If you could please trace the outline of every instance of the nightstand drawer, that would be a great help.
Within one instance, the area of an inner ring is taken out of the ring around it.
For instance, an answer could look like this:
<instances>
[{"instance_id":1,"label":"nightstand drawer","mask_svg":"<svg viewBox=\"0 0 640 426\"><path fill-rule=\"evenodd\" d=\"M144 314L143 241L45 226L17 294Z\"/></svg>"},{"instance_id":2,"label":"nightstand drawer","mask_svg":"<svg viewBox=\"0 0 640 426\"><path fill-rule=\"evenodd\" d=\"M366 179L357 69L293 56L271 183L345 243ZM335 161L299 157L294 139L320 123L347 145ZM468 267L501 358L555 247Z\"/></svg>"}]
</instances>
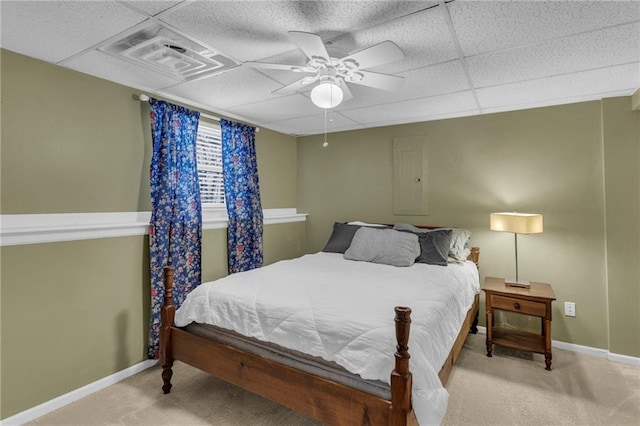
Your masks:
<instances>
[{"instance_id":1,"label":"nightstand drawer","mask_svg":"<svg viewBox=\"0 0 640 426\"><path fill-rule=\"evenodd\" d=\"M546 313L546 304L544 303L517 299L495 295L491 295L491 305L493 308L535 316L545 317Z\"/></svg>"}]
</instances>

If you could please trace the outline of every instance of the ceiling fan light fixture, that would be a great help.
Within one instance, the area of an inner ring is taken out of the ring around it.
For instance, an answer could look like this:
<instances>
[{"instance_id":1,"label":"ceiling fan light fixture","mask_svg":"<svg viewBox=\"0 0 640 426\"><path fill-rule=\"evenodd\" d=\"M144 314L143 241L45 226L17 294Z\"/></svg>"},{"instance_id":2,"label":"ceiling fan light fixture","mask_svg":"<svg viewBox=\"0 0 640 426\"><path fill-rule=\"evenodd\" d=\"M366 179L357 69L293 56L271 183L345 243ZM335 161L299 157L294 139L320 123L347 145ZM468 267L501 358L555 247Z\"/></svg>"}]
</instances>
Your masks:
<instances>
[{"instance_id":1,"label":"ceiling fan light fixture","mask_svg":"<svg viewBox=\"0 0 640 426\"><path fill-rule=\"evenodd\" d=\"M340 60L340 65L339 67L344 70L349 72L358 69L359 64L355 61L351 59L345 59L341 61Z\"/></svg>"},{"instance_id":2,"label":"ceiling fan light fixture","mask_svg":"<svg viewBox=\"0 0 640 426\"><path fill-rule=\"evenodd\" d=\"M312 89L310 96L313 103L320 108L327 109L333 108L339 105L343 99L343 92L341 88L333 82L329 81L325 81L320 83Z\"/></svg>"}]
</instances>

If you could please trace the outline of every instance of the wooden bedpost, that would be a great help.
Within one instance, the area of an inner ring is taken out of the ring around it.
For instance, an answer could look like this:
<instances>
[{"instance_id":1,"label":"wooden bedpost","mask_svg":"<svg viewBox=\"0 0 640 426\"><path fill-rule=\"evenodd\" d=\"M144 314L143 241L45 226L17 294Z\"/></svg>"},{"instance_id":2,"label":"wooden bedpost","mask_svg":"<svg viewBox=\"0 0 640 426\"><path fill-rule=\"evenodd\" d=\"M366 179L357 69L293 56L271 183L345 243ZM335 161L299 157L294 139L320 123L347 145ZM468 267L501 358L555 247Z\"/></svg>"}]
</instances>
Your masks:
<instances>
[{"instance_id":1,"label":"wooden bedpost","mask_svg":"<svg viewBox=\"0 0 640 426\"><path fill-rule=\"evenodd\" d=\"M171 328L173 325L175 313L175 307L173 303L173 282L174 272L173 267L164 267L164 304L161 311L160 346L160 363L162 367L163 391L165 395L170 392L172 385L171 385L173 358L171 348Z\"/></svg>"},{"instance_id":2,"label":"wooden bedpost","mask_svg":"<svg viewBox=\"0 0 640 426\"><path fill-rule=\"evenodd\" d=\"M469 257L475 264L478 269L479 269L479 264L480 248L478 247L472 247L471 249L471 253ZM480 310L476 311L474 319L471 326L470 330L472 334L477 334L478 330L477 325L478 325L479 311Z\"/></svg>"},{"instance_id":3,"label":"wooden bedpost","mask_svg":"<svg viewBox=\"0 0 640 426\"><path fill-rule=\"evenodd\" d=\"M395 367L391 374L391 403L389 421L389 426L403 426L415 423L415 418L411 404L412 376L409 370L409 363L410 355L408 351L408 343L410 331L411 316L411 309L407 307L401 307L395 307L395 319L396 337L397 343L395 357Z\"/></svg>"},{"instance_id":4,"label":"wooden bedpost","mask_svg":"<svg viewBox=\"0 0 640 426\"><path fill-rule=\"evenodd\" d=\"M480 251L479 247L471 247L471 249L470 260L471 260L475 263L478 268L479 265L479 259Z\"/></svg>"}]
</instances>

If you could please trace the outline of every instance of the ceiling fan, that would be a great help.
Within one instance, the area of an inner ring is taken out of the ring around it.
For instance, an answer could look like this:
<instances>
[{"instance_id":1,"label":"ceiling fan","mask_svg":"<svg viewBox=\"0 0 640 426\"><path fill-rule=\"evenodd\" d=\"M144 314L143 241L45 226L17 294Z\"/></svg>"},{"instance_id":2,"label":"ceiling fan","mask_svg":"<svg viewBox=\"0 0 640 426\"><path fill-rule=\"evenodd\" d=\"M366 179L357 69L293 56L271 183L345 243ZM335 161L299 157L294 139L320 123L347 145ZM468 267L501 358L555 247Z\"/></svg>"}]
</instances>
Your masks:
<instances>
[{"instance_id":1,"label":"ceiling fan","mask_svg":"<svg viewBox=\"0 0 640 426\"><path fill-rule=\"evenodd\" d=\"M405 78L397 76L367 71L365 69L403 59L404 55L396 44L388 40L341 58L331 57L321 38L316 34L298 31L288 31L289 35L305 54L308 59L306 66L289 65L251 61L244 62L244 65L259 68L282 70L311 74L272 92L274 94L288 94L307 89L317 82L310 94L313 103L322 108L332 108L344 101L353 97L346 83L356 84L389 91L399 90Z\"/></svg>"}]
</instances>

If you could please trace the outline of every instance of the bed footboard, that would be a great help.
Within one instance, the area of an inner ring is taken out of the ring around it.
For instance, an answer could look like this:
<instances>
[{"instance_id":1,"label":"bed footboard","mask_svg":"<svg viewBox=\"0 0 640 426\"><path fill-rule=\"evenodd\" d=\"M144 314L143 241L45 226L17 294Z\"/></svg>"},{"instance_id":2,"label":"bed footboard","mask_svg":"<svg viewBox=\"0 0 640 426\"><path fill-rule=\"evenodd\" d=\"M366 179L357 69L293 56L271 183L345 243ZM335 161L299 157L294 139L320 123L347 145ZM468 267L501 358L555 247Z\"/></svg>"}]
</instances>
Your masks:
<instances>
[{"instance_id":1,"label":"bed footboard","mask_svg":"<svg viewBox=\"0 0 640 426\"><path fill-rule=\"evenodd\" d=\"M418 425L411 403L412 374L409 370L409 356L408 348L411 309L404 307L395 307L395 324L396 338L395 367L391 375L391 401L377 397L332 381L256 356L233 347L209 340L173 326L176 308L173 303L173 268L167 266L164 271L164 305L161 312L160 347L160 362L162 367L163 391L166 395L171 389L172 368L174 360L179 360L235 385L276 402L294 410L332 425L378 425L401 426Z\"/></svg>"}]
</instances>

